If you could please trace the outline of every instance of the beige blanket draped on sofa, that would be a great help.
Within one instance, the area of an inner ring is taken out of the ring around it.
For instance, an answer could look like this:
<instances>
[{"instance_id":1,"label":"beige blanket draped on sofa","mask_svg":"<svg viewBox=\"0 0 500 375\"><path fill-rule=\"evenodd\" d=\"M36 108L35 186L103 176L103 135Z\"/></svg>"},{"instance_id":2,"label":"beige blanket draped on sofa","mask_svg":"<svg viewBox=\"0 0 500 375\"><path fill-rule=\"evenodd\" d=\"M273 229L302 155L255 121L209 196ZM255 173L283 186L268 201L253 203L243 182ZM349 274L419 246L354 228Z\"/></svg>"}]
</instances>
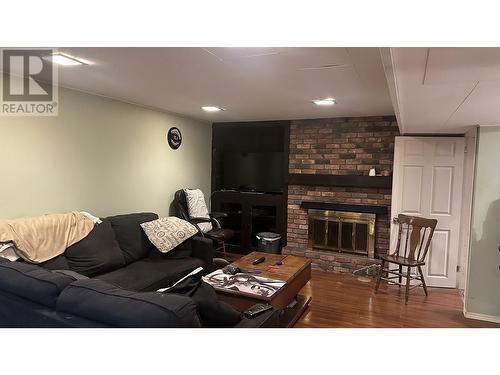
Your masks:
<instances>
[{"instance_id":1,"label":"beige blanket draped on sofa","mask_svg":"<svg viewBox=\"0 0 500 375\"><path fill-rule=\"evenodd\" d=\"M63 253L68 247L86 237L94 227L94 222L86 216L78 212L72 212L61 214L50 214L37 217L6 220L0 220L0 243L5 242L13 242L16 246L18 255L30 262L35 263L40 263L49 260Z\"/></svg>"}]
</instances>

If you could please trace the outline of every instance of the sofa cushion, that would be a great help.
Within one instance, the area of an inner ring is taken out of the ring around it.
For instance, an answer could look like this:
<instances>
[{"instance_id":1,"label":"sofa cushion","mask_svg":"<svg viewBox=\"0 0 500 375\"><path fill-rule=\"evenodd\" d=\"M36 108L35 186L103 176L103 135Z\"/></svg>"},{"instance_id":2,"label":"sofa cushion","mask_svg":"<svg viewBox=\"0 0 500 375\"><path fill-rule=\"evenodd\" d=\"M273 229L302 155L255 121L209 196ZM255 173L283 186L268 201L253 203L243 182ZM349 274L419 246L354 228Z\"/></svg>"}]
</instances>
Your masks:
<instances>
[{"instance_id":1,"label":"sofa cushion","mask_svg":"<svg viewBox=\"0 0 500 375\"><path fill-rule=\"evenodd\" d=\"M142 227L146 235L153 245L162 253L167 253L172 250L185 241L196 234L198 231L194 225L184 220L174 217L166 217L141 224Z\"/></svg>"},{"instance_id":2,"label":"sofa cushion","mask_svg":"<svg viewBox=\"0 0 500 375\"><path fill-rule=\"evenodd\" d=\"M178 259L187 258L192 256L193 237L189 240L184 242L172 250L167 253L162 253L158 251L153 251L149 254L148 258L171 259ZM195 239L199 237L194 237Z\"/></svg>"},{"instance_id":3,"label":"sofa cushion","mask_svg":"<svg viewBox=\"0 0 500 375\"><path fill-rule=\"evenodd\" d=\"M203 260L196 258L172 259L156 259L146 258L131 264L123 268L98 276L98 279L112 283L123 288L138 291L155 291L161 288L170 286L183 277L198 267L203 265Z\"/></svg>"},{"instance_id":4,"label":"sofa cushion","mask_svg":"<svg viewBox=\"0 0 500 375\"><path fill-rule=\"evenodd\" d=\"M42 268L36 265L23 262L6 262L0 264L0 290L49 307L55 307L57 298L63 289L76 280L74 277L50 271Z\"/></svg>"},{"instance_id":5,"label":"sofa cushion","mask_svg":"<svg viewBox=\"0 0 500 375\"><path fill-rule=\"evenodd\" d=\"M75 281L78 280L83 280L88 279L90 278L74 271L68 270L53 270L52 272L59 274L66 275L72 277Z\"/></svg>"},{"instance_id":6,"label":"sofa cushion","mask_svg":"<svg viewBox=\"0 0 500 375\"><path fill-rule=\"evenodd\" d=\"M201 327L196 308L196 304L188 297L176 295L168 295L155 292L141 293L126 290L97 279L75 281L63 291L57 302L57 310L88 319L118 327L154 328L159 327Z\"/></svg>"},{"instance_id":7,"label":"sofa cushion","mask_svg":"<svg viewBox=\"0 0 500 375\"><path fill-rule=\"evenodd\" d=\"M124 256L115 238L115 233L112 228L111 224L108 220L104 220L101 224L96 225L89 235L80 241L66 249L65 255L69 265L69 269L87 276L92 276L110 271L125 266Z\"/></svg>"},{"instance_id":8,"label":"sofa cushion","mask_svg":"<svg viewBox=\"0 0 500 375\"><path fill-rule=\"evenodd\" d=\"M209 273L212 269L213 265L213 241L207 238L198 236L193 236L187 241L186 241L171 251L165 254L158 251L154 251L150 253L149 258L170 259L179 259L191 257L197 258L202 260L205 273Z\"/></svg>"},{"instance_id":9,"label":"sofa cushion","mask_svg":"<svg viewBox=\"0 0 500 375\"><path fill-rule=\"evenodd\" d=\"M37 264L41 267L50 270L70 270L69 265L64 253L60 255L47 261Z\"/></svg>"},{"instance_id":10,"label":"sofa cushion","mask_svg":"<svg viewBox=\"0 0 500 375\"><path fill-rule=\"evenodd\" d=\"M145 257L152 251L156 251L139 224L158 219L158 215L151 213L134 213L132 214L119 215L106 218L111 222L116 238L121 249L123 251L126 264L129 264Z\"/></svg>"}]
</instances>

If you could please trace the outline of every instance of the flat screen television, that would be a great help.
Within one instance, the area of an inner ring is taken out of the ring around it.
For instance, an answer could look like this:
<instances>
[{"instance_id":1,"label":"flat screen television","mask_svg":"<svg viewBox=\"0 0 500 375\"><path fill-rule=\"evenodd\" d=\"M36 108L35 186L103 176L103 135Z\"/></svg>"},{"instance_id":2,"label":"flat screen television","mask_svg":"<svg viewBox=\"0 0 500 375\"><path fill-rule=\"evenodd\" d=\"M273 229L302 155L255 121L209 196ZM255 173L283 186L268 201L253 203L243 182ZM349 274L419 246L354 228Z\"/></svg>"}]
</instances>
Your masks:
<instances>
[{"instance_id":1,"label":"flat screen television","mask_svg":"<svg viewBox=\"0 0 500 375\"><path fill-rule=\"evenodd\" d=\"M250 152L246 153L238 152L226 152L223 158L223 188L227 190L252 191L270 193L275 193L282 192L284 188L284 176L283 172L284 164L284 152Z\"/></svg>"}]
</instances>

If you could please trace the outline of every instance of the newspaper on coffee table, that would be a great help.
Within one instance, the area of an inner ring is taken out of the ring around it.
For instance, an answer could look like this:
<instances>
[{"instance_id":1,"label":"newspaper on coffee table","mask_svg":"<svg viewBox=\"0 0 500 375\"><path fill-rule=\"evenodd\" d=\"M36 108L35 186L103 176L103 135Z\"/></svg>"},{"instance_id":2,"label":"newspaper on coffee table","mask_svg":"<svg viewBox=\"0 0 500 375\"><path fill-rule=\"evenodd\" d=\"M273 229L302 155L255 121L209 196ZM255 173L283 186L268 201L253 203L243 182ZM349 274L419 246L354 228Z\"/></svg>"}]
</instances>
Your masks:
<instances>
[{"instance_id":1,"label":"newspaper on coffee table","mask_svg":"<svg viewBox=\"0 0 500 375\"><path fill-rule=\"evenodd\" d=\"M239 273L232 275L226 274L221 270L219 269L203 277L204 281L213 286L216 290L242 292L242 293L251 294L262 297L270 297L280 289L285 283L284 281L271 279L248 273Z\"/></svg>"}]
</instances>

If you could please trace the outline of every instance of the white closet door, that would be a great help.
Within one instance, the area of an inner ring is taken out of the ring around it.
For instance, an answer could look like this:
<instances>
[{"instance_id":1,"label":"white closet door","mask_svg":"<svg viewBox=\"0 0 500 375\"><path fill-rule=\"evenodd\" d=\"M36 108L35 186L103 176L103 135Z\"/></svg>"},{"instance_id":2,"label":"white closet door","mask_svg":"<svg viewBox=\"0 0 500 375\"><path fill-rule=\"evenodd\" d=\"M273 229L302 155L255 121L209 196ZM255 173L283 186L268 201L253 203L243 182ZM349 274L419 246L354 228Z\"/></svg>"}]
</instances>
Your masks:
<instances>
[{"instance_id":1,"label":"white closet door","mask_svg":"<svg viewBox=\"0 0 500 375\"><path fill-rule=\"evenodd\" d=\"M452 137L396 137L394 159L394 169L392 199L392 218L396 217L400 213L437 219L438 222L427 258L424 273L426 281L429 286L447 287L455 287L456 283L459 242L464 155L464 138ZM391 223L391 252L395 247L397 240L397 224Z\"/></svg>"}]
</instances>

